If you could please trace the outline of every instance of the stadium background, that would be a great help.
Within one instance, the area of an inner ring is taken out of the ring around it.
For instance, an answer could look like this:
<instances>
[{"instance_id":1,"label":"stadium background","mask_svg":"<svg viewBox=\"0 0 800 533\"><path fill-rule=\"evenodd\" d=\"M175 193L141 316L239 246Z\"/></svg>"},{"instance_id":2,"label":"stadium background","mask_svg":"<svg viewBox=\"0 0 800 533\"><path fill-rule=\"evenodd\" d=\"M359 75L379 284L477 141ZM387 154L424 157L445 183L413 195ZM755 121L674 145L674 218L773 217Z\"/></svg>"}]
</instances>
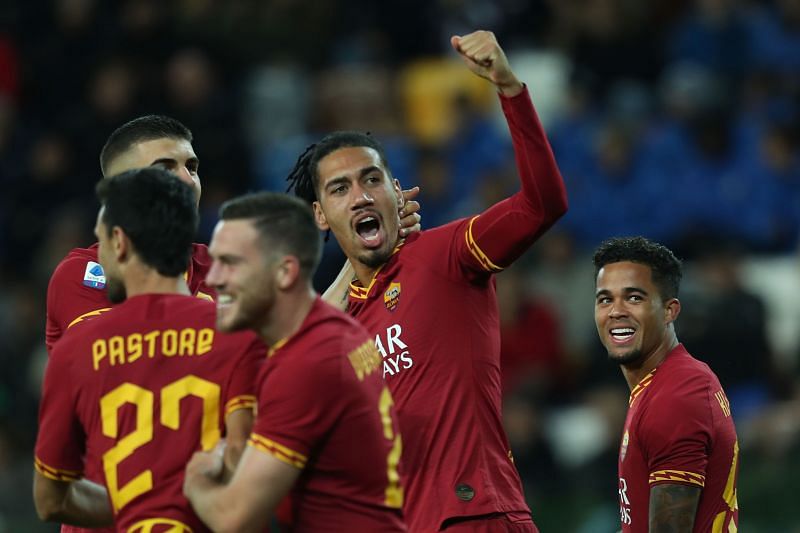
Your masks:
<instances>
[{"instance_id":1,"label":"stadium background","mask_svg":"<svg viewBox=\"0 0 800 533\"><path fill-rule=\"evenodd\" d=\"M91 244L99 150L112 129L140 114L161 113L176 117L193 130L203 184L201 241L207 242L219 203L238 193L262 188L285 189L284 178L300 151L323 132L344 128L370 131L387 144L390 164L403 185L421 185L424 227L481 209L517 187L509 141L491 89L466 71L449 49L449 36L481 28L494 30L520 78L527 82L549 134L570 194L570 212L520 263L497 279L503 316L506 425L534 514L542 531L601 533L618 529L616 453L627 400L625 381L606 360L593 328L591 249L605 237L639 233L665 242L687 260L678 338L718 373L732 400L742 449L739 488L742 532L800 532L800 395L797 369L800 356L800 0L409 0L401 2L265 0L118 0L10 0L0 3L0 448L0 531L56 531L36 522L29 491L39 382L46 357L43 345L46 283L53 268L71 247ZM342 264L332 242L317 284L322 288Z\"/></svg>"}]
</instances>

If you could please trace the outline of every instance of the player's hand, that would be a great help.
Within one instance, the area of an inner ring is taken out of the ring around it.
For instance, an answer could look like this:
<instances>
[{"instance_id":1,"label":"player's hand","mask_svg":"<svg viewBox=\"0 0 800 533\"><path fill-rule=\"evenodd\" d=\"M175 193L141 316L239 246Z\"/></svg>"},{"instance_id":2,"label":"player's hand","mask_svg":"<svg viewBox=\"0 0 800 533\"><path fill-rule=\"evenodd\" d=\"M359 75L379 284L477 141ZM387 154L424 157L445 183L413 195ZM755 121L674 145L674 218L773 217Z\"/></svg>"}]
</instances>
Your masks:
<instances>
[{"instance_id":1,"label":"player's hand","mask_svg":"<svg viewBox=\"0 0 800 533\"><path fill-rule=\"evenodd\" d=\"M523 85L514 74L504 53L492 32L480 30L464 36L451 36L451 45L461 56L468 68L475 74L488 80L496 86L499 92L505 96L512 97L523 91Z\"/></svg>"},{"instance_id":2,"label":"player's hand","mask_svg":"<svg viewBox=\"0 0 800 533\"><path fill-rule=\"evenodd\" d=\"M216 480L221 478L224 468L223 458L218 447L211 451L207 451L195 452L186 467L183 489L184 494L188 497L192 488L198 485L202 485L209 480Z\"/></svg>"},{"instance_id":3,"label":"player's hand","mask_svg":"<svg viewBox=\"0 0 800 533\"><path fill-rule=\"evenodd\" d=\"M414 188L402 190L402 194L404 202L399 211L400 221L399 233L402 238L414 232L420 231L421 227L420 223L421 217L418 212L420 209L420 204L412 199L417 197L420 191L419 187L412 187Z\"/></svg>"}]
</instances>

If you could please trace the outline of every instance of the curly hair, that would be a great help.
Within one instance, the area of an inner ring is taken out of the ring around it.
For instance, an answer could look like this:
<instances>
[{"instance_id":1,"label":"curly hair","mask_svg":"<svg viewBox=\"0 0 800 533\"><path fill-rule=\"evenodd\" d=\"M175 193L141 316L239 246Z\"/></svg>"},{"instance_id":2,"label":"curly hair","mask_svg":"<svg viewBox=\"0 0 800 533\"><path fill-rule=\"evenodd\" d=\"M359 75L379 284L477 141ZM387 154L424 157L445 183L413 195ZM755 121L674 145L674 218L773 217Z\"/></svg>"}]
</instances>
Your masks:
<instances>
[{"instance_id":1,"label":"curly hair","mask_svg":"<svg viewBox=\"0 0 800 533\"><path fill-rule=\"evenodd\" d=\"M595 278L604 265L626 261L645 265L650 267L653 280L665 300L677 297L682 276L682 263L669 249L661 244L651 241L643 237L624 237L608 239L599 245L594 254L593 261L595 268Z\"/></svg>"},{"instance_id":2,"label":"curly hair","mask_svg":"<svg viewBox=\"0 0 800 533\"><path fill-rule=\"evenodd\" d=\"M288 185L287 192L293 191L295 195L301 198L310 204L317 200L318 172L318 164L324 157L341 148L352 147L367 147L376 151L387 173L390 173L384 149L380 142L373 138L370 134L352 131L337 131L327 135L318 142L310 145L299 157L294 167L287 177Z\"/></svg>"}]
</instances>

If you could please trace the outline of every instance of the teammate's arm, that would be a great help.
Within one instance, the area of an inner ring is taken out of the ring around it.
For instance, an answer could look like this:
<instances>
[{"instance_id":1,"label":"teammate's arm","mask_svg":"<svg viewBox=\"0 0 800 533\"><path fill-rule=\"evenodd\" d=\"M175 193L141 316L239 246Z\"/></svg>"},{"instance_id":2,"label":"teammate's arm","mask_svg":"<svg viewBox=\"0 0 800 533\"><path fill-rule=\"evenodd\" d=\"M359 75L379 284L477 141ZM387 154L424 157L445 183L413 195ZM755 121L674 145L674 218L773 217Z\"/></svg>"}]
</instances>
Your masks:
<instances>
[{"instance_id":1,"label":"teammate's arm","mask_svg":"<svg viewBox=\"0 0 800 533\"><path fill-rule=\"evenodd\" d=\"M567 208L566 189L543 129L524 86L514 74L502 49L491 32L478 31L462 37L454 36L450 42L471 71L494 84L501 96L501 102L510 128L521 185L519 192L491 207L470 223L466 240L473 255L477 255L484 270L496 271L508 266L565 213Z\"/></svg>"},{"instance_id":2,"label":"teammate's arm","mask_svg":"<svg viewBox=\"0 0 800 533\"><path fill-rule=\"evenodd\" d=\"M346 261L334 282L325 290L321 298L331 305L341 310L345 310L347 306L349 287L355 276L355 272L349 261ZM399 211L400 219L400 225L399 230L401 239L406 236L421 229L420 223L421 217L418 212L420 208L420 204L414 200L420 191L419 187L402 190L404 205Z\"/></svg>"},{"instance_id":3,"label":"teammate's arm","mask_svg":"<svg viewBox=\"0 0 800 533\"><path fill-rule=\"evenodd\" d=\"M59 522L89 528L109 526L113 525L113 515L107 492L103 486L84 479L76 481L61 481L50 479L35 470L34 477L34 501L37 513L41 520L53 522Z\"/></svg>"},{"instance_id":4,"label":"teammate's arm","mask_svg":"<svg viewBox=\"0 0 800 533\"><path fill-rule=\"evenodd\" d=\"M650 491L649 524L649 533L689 532L693 530L696 513L702 489L696 486L673 484L660 484L652 487Z\"/></svg>"},{"instance_id":5,"label":"teammate's arm","mask_svg":"<svg viewBox=\"0 0 800 533\"><path fill-rule=\"evenodd\" d=\"M235 472L229 483L223 483L220 475L222 468L222 458L212 452L196 452L187 466L184 484L184 494L190 501L196 513L215 532L239 532L262 531L280 502L289 491L301 473L301 469L284 462L267 453L247 447Z\"/></svg>"},{"instance_id":6,"label":"teammate's arm","mask_svg":"<svg viewBox=\"0 0 800 533\"><path fill-rule=\"evenodd\" d=\"M248 437L252 429L254 418L253 410L248 408L246 409L238 409L228 414L225 419L226 431L226 443L223 457L225 470L228 474L232 474L236 468L246 447Z\"/></svg>"}]
</instances>

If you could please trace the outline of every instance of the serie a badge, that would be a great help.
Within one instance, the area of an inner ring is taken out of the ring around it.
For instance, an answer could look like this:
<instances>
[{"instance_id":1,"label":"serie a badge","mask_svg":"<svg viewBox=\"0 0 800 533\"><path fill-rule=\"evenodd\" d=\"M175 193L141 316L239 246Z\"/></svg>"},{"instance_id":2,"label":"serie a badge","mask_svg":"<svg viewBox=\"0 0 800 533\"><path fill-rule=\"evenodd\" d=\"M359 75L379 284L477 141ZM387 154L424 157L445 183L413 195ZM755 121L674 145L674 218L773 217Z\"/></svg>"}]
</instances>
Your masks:
<instances>
[{"instance_id":1,"label":"serie a badge","mask_svg":"<svg viewBox=\"0 0 800 533\"><path fill-rule=\"evenodd\" d=\"M398 282L392 282L387 289L384 294L384 299L385 305L388 310L392 312L394 311L398 304L401 291L401 284Z\"/></svg>"}]
</instances>

